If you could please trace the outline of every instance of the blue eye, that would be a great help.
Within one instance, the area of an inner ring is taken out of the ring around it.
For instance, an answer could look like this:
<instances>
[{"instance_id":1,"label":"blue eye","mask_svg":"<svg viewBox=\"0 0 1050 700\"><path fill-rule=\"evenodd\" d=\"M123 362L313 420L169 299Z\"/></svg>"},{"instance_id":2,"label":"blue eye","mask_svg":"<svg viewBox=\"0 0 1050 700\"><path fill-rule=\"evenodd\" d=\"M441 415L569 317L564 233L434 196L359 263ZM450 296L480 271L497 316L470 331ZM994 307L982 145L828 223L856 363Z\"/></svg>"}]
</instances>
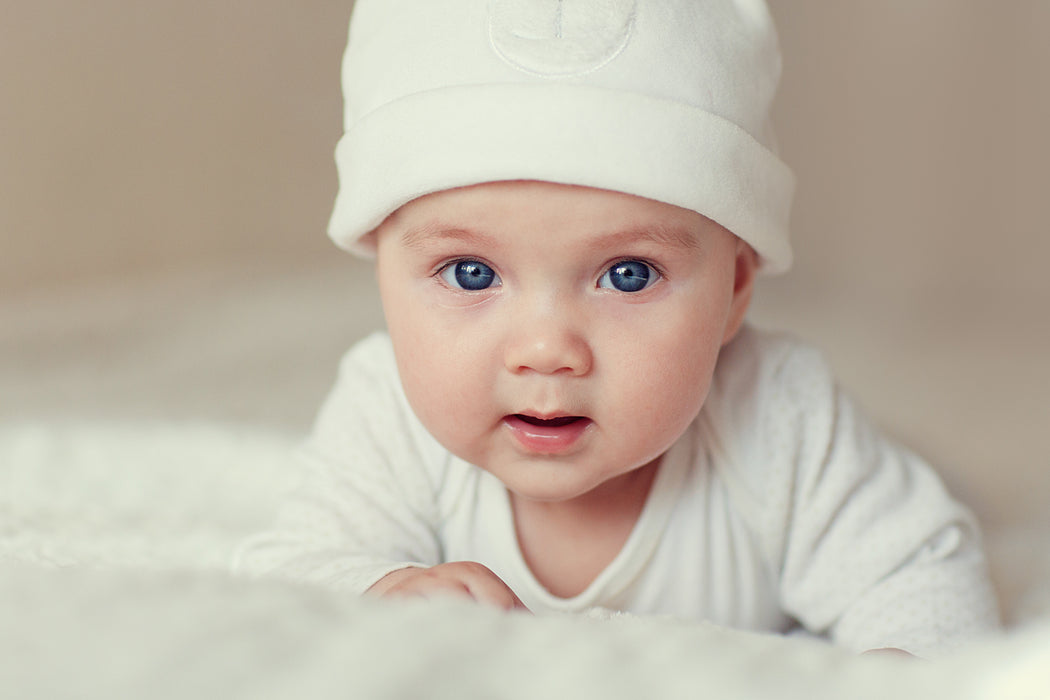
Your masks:
<instances>
[{"instance_id":1,"label":"blue eye","mask_svg":"<svg viewBox=\"0 0 1050 700\"><path fill-rule=\"evenodd\" d=\"M650 266L643 262L635 260L626 260L617 263L610 267L600 279L598 285L602 288L609 288L628 293L638 292L649 286L659 278L659 274Z\"/></svg>"},{"instance_id":2,"label":"blue eye","mask_svg":"<svg viewBox=\"0 0 1050 700\"><path fill-rule=\"evenodd\" d=\"M478 260L464 260L450 264L440 271L441 278L452 287L469 291L481 291L493 286L501 285L501 280L492 268Z\"/></svg>"}]
</instances>

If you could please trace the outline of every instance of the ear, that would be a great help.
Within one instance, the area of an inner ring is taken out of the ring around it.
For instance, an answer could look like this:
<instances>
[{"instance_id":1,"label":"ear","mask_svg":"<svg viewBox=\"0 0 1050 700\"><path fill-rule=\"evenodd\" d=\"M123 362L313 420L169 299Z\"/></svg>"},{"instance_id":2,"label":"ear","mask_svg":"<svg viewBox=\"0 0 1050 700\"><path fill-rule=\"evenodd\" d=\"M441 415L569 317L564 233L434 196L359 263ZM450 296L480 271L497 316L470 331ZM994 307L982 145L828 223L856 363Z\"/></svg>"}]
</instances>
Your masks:
<instances>
[{"instance_id":1,"label":"ear","mask_svg":"<svg viewBox=\"0 0 1050 700\"><path fill-rule=\"evenodd\" d=\"M738 239L736 257L733 295L722 341L723 346L731 341L740 329L750 303L753 289L754 281L758 266L757 253L743 240Z\"/></svg>"}]
</instances>

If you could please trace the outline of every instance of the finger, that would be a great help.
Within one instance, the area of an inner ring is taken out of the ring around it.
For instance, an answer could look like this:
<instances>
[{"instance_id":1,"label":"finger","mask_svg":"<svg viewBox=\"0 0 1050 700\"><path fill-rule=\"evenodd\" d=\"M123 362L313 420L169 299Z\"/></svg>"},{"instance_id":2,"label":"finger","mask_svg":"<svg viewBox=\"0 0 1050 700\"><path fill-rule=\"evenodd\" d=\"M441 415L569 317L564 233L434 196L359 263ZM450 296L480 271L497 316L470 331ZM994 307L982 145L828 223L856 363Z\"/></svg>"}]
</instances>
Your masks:
<instances>
[{"instance_id":1,"label":"finger","mask_svg":"<svg viewBox=\"0 0 1050 700\"><path fill-rule=\"evenodd\" d=\"M465 582L453 577L429 575L424 572L419 575L408 578L387 590L384 595L403 597L414 597L426 599L432 599L438 597L452 597L473 599L473 595Z\"/></svg>"},{"instance_id":2,"label":"finger","mask_svg":"<svg viewBox=\"0 0 1050 700\"><path fill-rule=\"evenodd\" d=\"M482 603L490 604L505 610L529 610L507 584L489 569L479 564L474 564L466 570L464 579L474 599Z\"/></svg>"}]
</instances>

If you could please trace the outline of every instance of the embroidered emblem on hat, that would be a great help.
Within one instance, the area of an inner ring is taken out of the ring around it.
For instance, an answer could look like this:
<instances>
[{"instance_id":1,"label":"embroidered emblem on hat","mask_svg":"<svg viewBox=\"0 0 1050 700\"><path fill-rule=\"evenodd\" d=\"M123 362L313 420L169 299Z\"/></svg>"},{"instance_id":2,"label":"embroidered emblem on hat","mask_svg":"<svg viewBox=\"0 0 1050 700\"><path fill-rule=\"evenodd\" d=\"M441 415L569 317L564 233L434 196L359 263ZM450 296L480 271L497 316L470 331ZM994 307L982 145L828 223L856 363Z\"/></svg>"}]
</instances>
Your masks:
<instances>
[{"instance_id":1,"label":"embroidered emblem on hat","mask_svg":"<svg viewBox=\"0 0 1050 700\"><path fill-rule=\"evenodd\" d=\"M506 62L523 71L548 77L564 77L593 71L616 57L627 45L633 28L637 0L489 0L489 20L490 40L494 49Z\"/></svg>"}]
</instances>

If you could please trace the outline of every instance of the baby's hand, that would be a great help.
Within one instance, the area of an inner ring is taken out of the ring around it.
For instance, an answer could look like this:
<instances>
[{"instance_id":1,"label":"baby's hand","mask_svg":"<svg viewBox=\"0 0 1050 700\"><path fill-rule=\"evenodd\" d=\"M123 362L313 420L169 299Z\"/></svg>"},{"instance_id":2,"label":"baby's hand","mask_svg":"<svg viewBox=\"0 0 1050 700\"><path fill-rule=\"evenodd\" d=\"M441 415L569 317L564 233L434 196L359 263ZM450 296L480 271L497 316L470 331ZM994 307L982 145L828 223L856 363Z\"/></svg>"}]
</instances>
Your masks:
<instances>
[{"instance_id":1,"label":"baby's hand","mask_svg":"<svg viewBox=\"0 0 1050 700\"><path fill-rule=\"evenodd\" d=\"M373 585L367 592L381 596L409 596L429 598L439 595L449 595L462 596L506 610L528 610L508 586L488 568L476 562L463 561L447 563L428 568L411 567L392 572Z\"/></svg>"}]
</instances>

